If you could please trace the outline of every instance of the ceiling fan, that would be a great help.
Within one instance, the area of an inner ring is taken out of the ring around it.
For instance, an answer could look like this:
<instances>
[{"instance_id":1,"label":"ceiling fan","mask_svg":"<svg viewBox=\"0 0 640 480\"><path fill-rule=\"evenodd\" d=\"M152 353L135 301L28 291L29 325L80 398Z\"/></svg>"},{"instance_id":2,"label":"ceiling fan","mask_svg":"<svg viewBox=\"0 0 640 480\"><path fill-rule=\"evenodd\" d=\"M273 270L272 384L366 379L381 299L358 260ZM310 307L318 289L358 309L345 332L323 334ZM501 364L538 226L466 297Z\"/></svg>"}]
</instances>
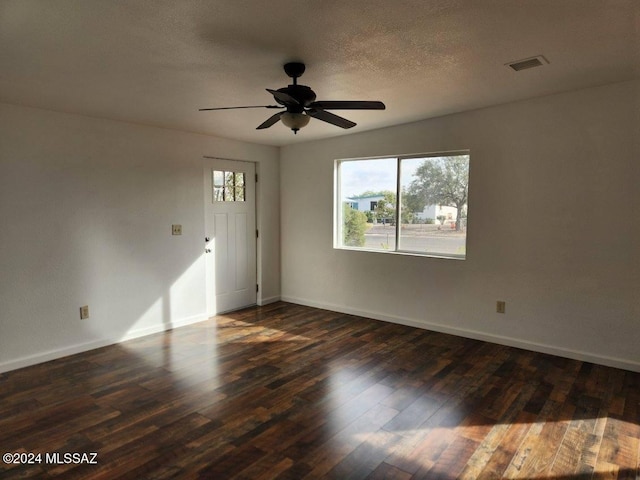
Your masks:
<instances>
[{"instance_id":1,"label":"ceiling fan","mask_svg":"<svg viewBox=\"0 0 640 480\"><path fill-rule=\"evenodd\" d=\"M284 72L294 80L292 84L278 90L266 89L274 98L278 105L261 105L228 107L206 108L198 109L202 111L253 108L286 109L273 115L257 127L257 129L265 129L270 127L280 120L296 134L302 128L307 125L312 117L317 119L345 129L354 127L356 123L327 111L328 110L382 110L386 108L383 102L377 101L316 101L316 94L310 87L298 84L297 79L305 72L305 64L297 62L291 62L284 65Z\"/></svg>"}]
</instances>

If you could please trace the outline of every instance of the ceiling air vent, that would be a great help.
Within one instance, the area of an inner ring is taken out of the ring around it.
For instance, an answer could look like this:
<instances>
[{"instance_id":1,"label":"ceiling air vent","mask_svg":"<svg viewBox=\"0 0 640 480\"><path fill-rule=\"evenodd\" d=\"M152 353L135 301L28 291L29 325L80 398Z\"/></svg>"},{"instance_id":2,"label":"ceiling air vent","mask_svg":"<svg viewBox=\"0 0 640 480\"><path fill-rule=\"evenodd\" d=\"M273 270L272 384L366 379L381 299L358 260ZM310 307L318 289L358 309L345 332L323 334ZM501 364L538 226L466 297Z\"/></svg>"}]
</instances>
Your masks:
<instances>
[{"instance_id":1,"label":"ceiling air vent","mask_svg":"<svg viewBox=\"0 0 640 480\"><path fill-rule=\"evenodd\" d=\"M534 57L507 63L506 65L513 69L515 71L519 71L540 66L550 63L543 55L539 55Z\"/></svg>"}]
</instances>

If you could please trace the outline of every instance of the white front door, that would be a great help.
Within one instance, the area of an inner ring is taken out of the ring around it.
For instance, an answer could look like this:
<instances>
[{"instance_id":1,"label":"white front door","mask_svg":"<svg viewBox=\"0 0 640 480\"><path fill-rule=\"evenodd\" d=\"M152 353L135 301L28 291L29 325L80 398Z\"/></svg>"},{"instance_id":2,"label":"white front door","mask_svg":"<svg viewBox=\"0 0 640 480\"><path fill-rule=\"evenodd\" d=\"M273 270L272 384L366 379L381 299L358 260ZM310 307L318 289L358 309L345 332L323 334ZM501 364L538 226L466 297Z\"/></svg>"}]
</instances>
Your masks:
<instances>
[{"instance_id":1,"label":"white front door","mask_svg":"<svg viewBox=\"0 0 640 480\"><path fill-rule=\"evenodd\" d=\"M205 199L205 246L207 294L207 312L210 316L255 304L257 299L256 286L256 229L255 210L256 206L255 185L255 164L250 162L212 159L205 159L204 168Z\"/></svg>"}]
</instances>

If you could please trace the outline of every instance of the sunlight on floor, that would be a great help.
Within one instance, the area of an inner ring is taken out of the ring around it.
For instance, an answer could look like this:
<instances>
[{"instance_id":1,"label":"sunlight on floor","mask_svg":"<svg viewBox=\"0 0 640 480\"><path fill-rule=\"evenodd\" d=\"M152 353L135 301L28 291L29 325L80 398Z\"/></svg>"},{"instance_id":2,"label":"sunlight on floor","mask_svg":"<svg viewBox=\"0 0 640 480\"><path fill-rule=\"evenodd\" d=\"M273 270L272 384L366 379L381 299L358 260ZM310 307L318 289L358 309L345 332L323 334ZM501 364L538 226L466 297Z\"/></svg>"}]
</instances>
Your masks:
<instances>
[{"instance_id":1,"label":"sunlight on floor","mask_svg":"<svg viewBox=\"0 0 640 480\"><path fill-rule=\"evenodd\" d=\"M636 472L640 467L640 425L605 416L603 417L561 421L548 421L520 424L471 425L448 428L439 427L402 430L387 429L392 422L377 430L365 429L352 434L352 440L358 443L367 443L373 448L385 448L386 461L403 469L427 470L431 473L451 471L452 465L459 464L459 457L452 452L457 449L455 443L461 440L474 446L475 453L469 458L464 469L456 478L472 480L485 476L505 454L512 456L510 463L499 476L506 480L516 479L539 480L581 478L592 475L596 478L617 478L618 472ZM357 420L345 427L345 431L352 430L357 424L371 426ZM520 431L520 437L514 437L510 434L515 428ZM515 438L520 438L518 445L507 443ZM599 443L594 440L603 438Z\"/></svg>"},{"instance_id":2,"label":"sunlight on floor","mask_svg":"<svg viewBox=\"0 0 640 480\"><path fill-rule=\"evenodd\" d=\"M294 335L282 330L271 328L265 328L263 325L257 326L249 322L240 321L224 315L219 315L217 328L219 333L219 340L223 343L242 343L247 344L275 342L297 342L302 343L311 341L309 338L301 335Z\"/></svg>"}]
</instances>

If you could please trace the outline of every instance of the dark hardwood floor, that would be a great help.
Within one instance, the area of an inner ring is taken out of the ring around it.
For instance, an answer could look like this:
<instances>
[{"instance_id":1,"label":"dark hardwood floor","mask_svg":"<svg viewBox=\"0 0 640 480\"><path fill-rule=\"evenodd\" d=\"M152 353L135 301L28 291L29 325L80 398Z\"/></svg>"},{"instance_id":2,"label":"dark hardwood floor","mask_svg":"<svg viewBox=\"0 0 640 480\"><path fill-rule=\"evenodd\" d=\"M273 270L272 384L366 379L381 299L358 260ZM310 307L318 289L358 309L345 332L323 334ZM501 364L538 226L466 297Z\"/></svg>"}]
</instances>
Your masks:
<instances>
[{"instance_id":1,"label":"dark hardwood floor","mask_svg":"<svg viewBox=\"0 0 640 480\"><path fill-rule=\"evenodd\" d=\"M160 479L179 478L305 479L309 478L430 479L640 479L640 374L287 303L277 303L259 308L251 308L189 326L0 375L0 451L42 454L30 464L0 464L0 478ZM97 453L96 464L66 462L65 453Z\"/></svg>"}]
</instances>

